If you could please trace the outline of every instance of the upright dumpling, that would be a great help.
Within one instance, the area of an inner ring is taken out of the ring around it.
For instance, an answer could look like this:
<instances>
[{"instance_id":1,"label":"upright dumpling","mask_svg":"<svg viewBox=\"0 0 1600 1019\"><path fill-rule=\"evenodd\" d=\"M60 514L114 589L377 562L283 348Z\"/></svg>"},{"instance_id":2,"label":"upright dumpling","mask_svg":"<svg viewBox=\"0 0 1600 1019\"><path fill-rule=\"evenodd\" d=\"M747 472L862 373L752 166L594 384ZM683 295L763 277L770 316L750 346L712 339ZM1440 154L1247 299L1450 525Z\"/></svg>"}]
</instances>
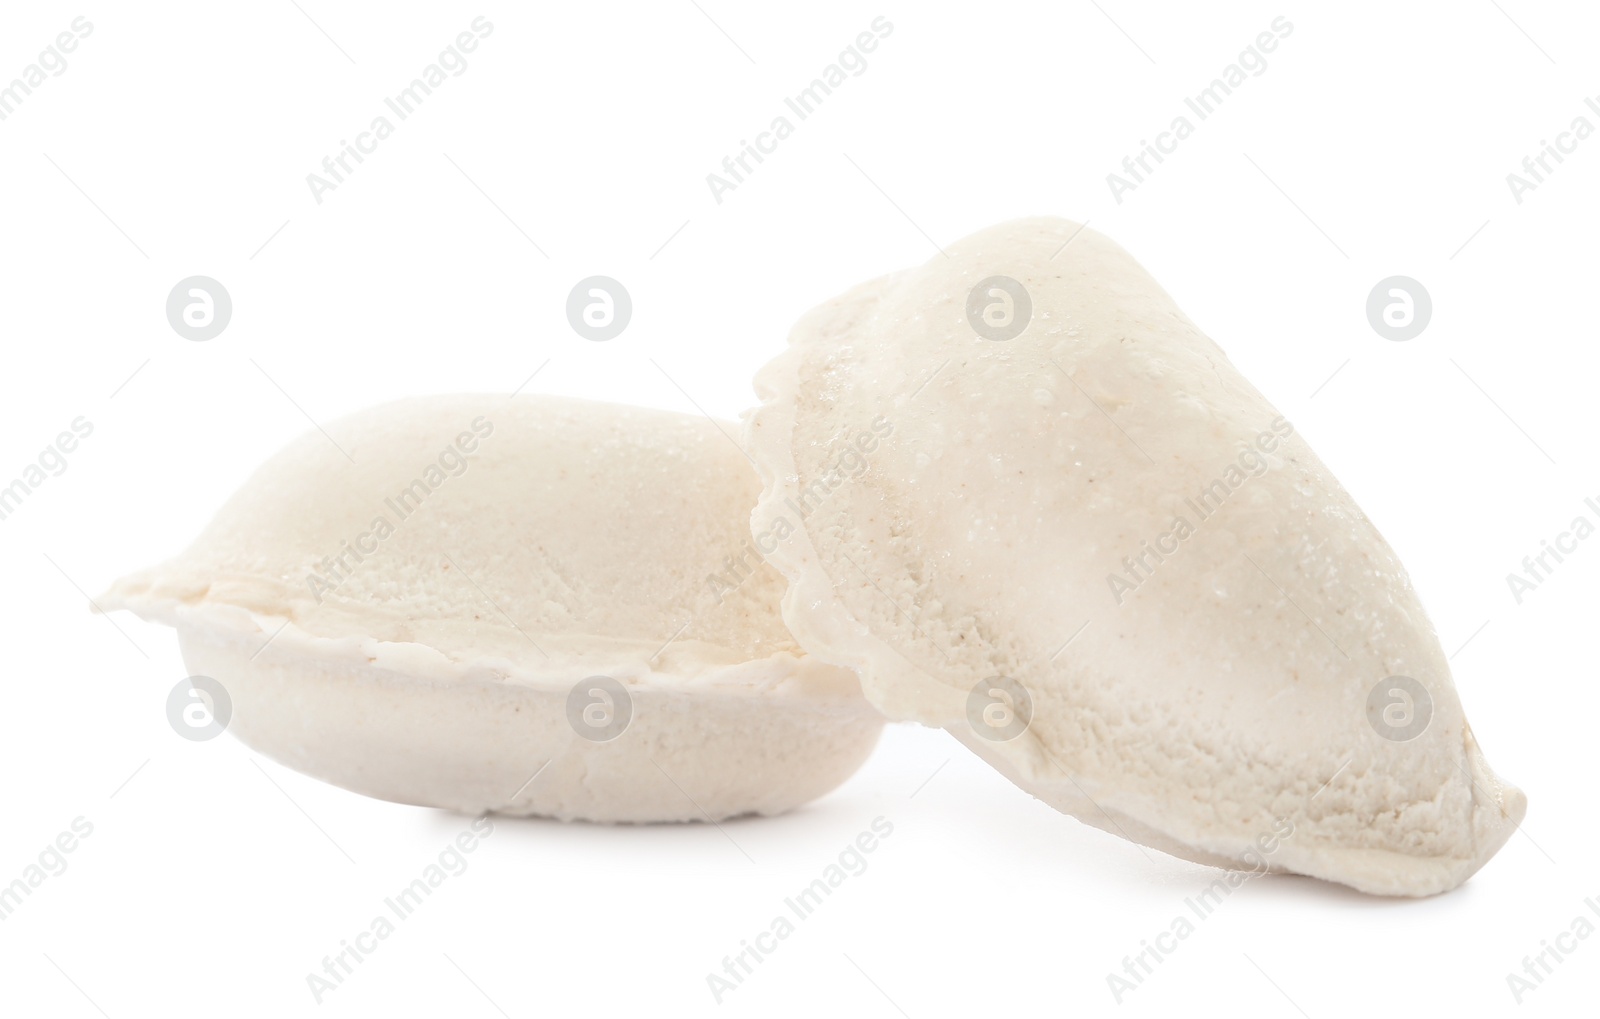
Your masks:
<instances>
[{"instance_id":1,"label":"upright dumpling","mask_svg":"<svg viewBox=\"0 0 1600 1019\"><path fill-rule=\"evenodd\" d=\"M866 695L892 717L946 727L1019 785L1065 812L1121 836L1203 863L1304 873L1381 894L1425 895L1456 887L1498 850L1525 813L1525 797L1490 771L1464 718L1440 644L1397 556L1298 434L1128 254L1107 238L1061 219L1030 219L988 228L920 266L862 285L808 313L793 330L788 350L760 373L746 440L766 483L752 526L792 585L782 605L791 632L812 655L860 670Z\"/></svg>"},{"instance_id":2,"label":"upright dumpling","mask_svg":"<svg viewBox=\"0 0 1600 1019\"><path fill-rule=\"evenodd\" d=\"M408 399L356 414L298 439L259 468L188 550L170 562L119 581L99 604L176 626L187 669L219 682L232 712L226 726L246 744L306 774L378 798L455 809L608 821L666 821L780 813L828 792L854 772L870 752L883 724L850 672L805 656L778 616L783 578L747 552L747 520L760 486L730 426L674 413L539 396L464 395Z\"/></svg>"}]
</instances>

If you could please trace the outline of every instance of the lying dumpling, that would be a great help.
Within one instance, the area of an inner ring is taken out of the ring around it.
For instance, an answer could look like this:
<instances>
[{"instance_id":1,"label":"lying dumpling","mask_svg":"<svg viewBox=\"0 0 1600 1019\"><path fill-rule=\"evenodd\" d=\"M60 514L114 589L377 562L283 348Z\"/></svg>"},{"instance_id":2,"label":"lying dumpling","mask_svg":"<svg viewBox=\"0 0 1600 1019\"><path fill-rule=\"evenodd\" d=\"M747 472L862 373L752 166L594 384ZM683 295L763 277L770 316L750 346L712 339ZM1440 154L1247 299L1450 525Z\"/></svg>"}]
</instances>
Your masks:
<instances>
[{"instance_id":1,"label":"lying dumpling","mask_svg":"<svg viewBox=\"0 0 1600 1019\"><path fill-rule=\"evenodd\" d=\"M850 671L805 656L778 615L784 579L763 562L740 560L759 483L729 426L682 414L542 396L456 395L403 400L353 415L295 441L260 467L188 550L170 562L119 581L100 603L176 627L187 669L220 682L232 710L227 726L242 742L294 769L369 796L457 810L607 821L674 821L784 812L836 788L867 758L883 725Z\"/></svg>"},{"instance_id":2,"label":"lying dumpling","mask_svg":"<svg viewBox=\"0 0 1600 1019\"><path fill-rule=\"evenodd\" d=\"M1525 797L1490 771L1467 725L1436 635L1395 553L1292 427L1123 249L1102 235L1058 219L1028 219L991 228L953 245L924 265L864 284L808 313L755 383L762 405L748 418L746 437L766 486L752 521L757 544L791 581L782 612L799 644L818 658L859 669L866 695L891 717L945 727L1025 790L1092 825L1192 861L1308 874L1379 894L1426 895L1457 887L1501 847L1525 813Z\"/></svg>"}]
</instances>

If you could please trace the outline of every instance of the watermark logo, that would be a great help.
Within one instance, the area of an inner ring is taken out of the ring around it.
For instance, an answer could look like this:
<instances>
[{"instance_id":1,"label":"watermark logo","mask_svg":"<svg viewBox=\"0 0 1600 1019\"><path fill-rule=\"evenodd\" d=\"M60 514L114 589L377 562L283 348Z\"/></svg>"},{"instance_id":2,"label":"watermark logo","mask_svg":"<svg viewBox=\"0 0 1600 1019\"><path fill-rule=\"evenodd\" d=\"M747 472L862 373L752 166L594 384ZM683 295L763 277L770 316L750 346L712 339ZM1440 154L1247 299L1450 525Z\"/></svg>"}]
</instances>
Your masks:
<instances>
[{"instance_id":1,"label":"watermark logo","mask_svg":"<svg viewBox=\"0 0 1600 1019\"><path fill-rule=\"evenodd\" d=\"M213 278L197 275L180 280L169 293L166 303L167 318L173 329L183 338L198 342L212 340L223 332L231 320L232 308L231 296L223 285Z\"/></svg>"},{"instance_id":2,"label":"watermark logo","mask_svg":"<svg viewBox=\"0 0 1600 1019\"><path fill-rule=\"evenodd\" d=\"M630 322L632 309L631 298L626 288L614 278L598 275L580 280L569 293L566 304L567 318L573 330L586 339L593 341L608 341L620 335Z\"/></svg>"},{"instance_id":3,"label":"watermark logo","mask_svg":"<svg viewBox=\"0 0 1600 1019\"><path fill-rule=\"evenodd\" d=\"M78 16L70 24L71 31L63 31L39 55L35 62L28 64L21 73L8 83L0 78L0 121L4 121L15 112L30 95L52 77L60 77L68 68L68 62L63 54L73 53L82 41L92 34L94 27L84 16Z\"/></svg>"},{"instance_id":4,"label":"watermark logo","mask_svg":"<svg viewBox=\"0 0 1600 1019\"><path fill-rule=\"evenodd\" d=\"M183 679L172 688L166 702L166 710L169 723L175 732L183 738L197 742L208 741L224 733L231 718L231 698L221 683L209 676L195 675Z\"/></svg>"},{"instance_id":5,"label":"watermark logo","mask_svg":"<svg viewBox=\"0 0 1600 1019\"><path fill-rule=\"evenodd\" d=\"M1551 939L1541 939L1541 950L1530 956L1525 956L1521 973L1510 971L1506 977L1507 986L1517 1004L1523 1004L1527 995L1539 989L1548 977L1576 951L1582 941L1589 939L1597 931L1596 922L1580 913L1573 918L1567 929L1558 933ZM1600 917L1600 897L1584 898L1584 904L1596 917Z\"/></svg>"},{"instance_id":6,"label":"watermark logo","mask_svg":"<svg viewBox=\"0 0 1600 1019\"><path fill-rule=\"evenodd\" d=\"M1183 902L1188 911L1175 914L1166 928L1148 939L1141 939L1140 950L1123 957L1121 972L1113 971L1107 974L1106 981L1116 1003L1120 1005L1130 993L1140 988L1177 949L1181 944L1199 931L1198 922L1205 922L1243 883L1271 872L1270 856L1295 833L1295 824L1287 817L1277 817L1270 831L1261 833L1240 856L1247 869L1232 869Z\"/></svg>"},{"instance_id":7,"label":"watermark logo","mask_svg":"<svg viewBox=\"0 0 1600 1019\"><path fill-rule=\"evenodd\" d=\"M810 918L831 895L851 879L860 877L868 868L868 859L894 831L894 824L880 814L839 852L834 861L827 864L818 876L796 894L784 899L786 910L774 916L766 929L741 942L739 950L724 957L720 971L709 971L706 976L707 987L718 1005L723 1003L727 995L739 989L772 954L799 929L799 924Z\"/></svg>"},{"instance_id":8,"label":"watermark logo","mask_svg":"<svg viewBox=\"0 0 1600 1019\"><path fill-rule=\"evenodd\" d=\"M722 204L726 195L745 183L757 167L794 133L797 124L806 120L851 77L858 77L868 69L867 56L894 32L894 26L884 16L877 16L870 24L871 31L864 31L804 89L783 99L785 111L772 118L766 129L756 132L753 142L746 138L741 139L736 154L724 157L719 172L708 173L705 180L715 204Z\"/></svg>"},{"instance_id":9,"label":"watermark logo","mask_svg":"<svg viewBox=\"0 0 1600 1019\"><path fill-rule=\"evenodd\" d=\"M448 479L461 476L468 470L481 441L494 433L494 423L480 415L471 422L470 431L464 430L408 483L383 501L384 511L374 515L367 529L344 541L336 553L325 557L306 574L307 588L316 602L321 605L325 593L332 593L350 579L364 562L381 551L386 540L397 532L399 526L421 509L423 502L442 487Z\"/></svg>"},{"instance_id":10,"label":"watermark logo","mask_svg":"<svg viewBox=\"0 0 1600 1019\"><path fill-rule=\"evenodd\" d=\"M1415 279L1404 276L1392 276L1379 281L1369 294L1366 304L1367 318L1374 331L1386 339L1397 342L1410 340L1421 334L1430 322L1432 309L1431 298L1426 288Z\"/></svg>"},{"instance_id":11,"label":"watermark logo","mask_svg":"<svg viewBox=\"0 0 1600 1019\"><path fill-rule=\"evenodd\" d=\"M400 92L383 100L386 109L396 117L395 122L383 114L376 115L365 130L356 133L354 142L341 138L337 154L323 157L320 173L312 172L305 177L310 193L317 206L323 204L326 194L337 190L396 130L396 122L403 122L416 112L449 78L462 76L470 66L465 55L472 53L494 30L494 25L479 15L470 24L471 31L463 31Z\"/></svg>"},{"instance_id":12,"label":"watermark logo","mask_svg":"<svg viewBox=\"0 0 1600 1019\"><path fill-rule=\"evenodd\" d=\"M708 575L706 586L717 604L721 604L726 596L736 591L757 572L757 564L773 553L792 535L799 532L804 521L821 507L829 496L851 481L860 478L870 467L869 457L879 448L881 441L893 433L893 423L880 414L871 422L870 429L858 432L848 429L838 435L832 446L840 450L835 456L831 451L826 455L833 460L832 468L816 477L793 497L784 497L782 508L752 532L753 543L745 542L736 556L724 556L722 572Z\"/></svg>"},{"instance_id":13,"label":"watermark logo","mask_svg":"<svg viewBox=\"0 0 1600 1019\"><path fill-rule=\"evenodd\" d=\"M470 864L466 857L480 848L482 843L494 834L494 822L487 816L480 816L443 848L409 884L384 900L385 911L374 916L366 929L341 942L339 950L325 956L320 970L308 971L305 982L316 1004L322 1004L326 996L339 989L373 953L399 929L399 925L414 917L422 904L447 882L464 875Z\"/></svg>"},{"instance_id":14,"label":"watermark logo","mask_svg":"<svg viewBox=\"0 0 1600 1019\"><path fill-rule=\"evenodd\" d=\"M971 689L967 702L967 719L974 733L991 742L1008 742L1015 739L1027 730L1032 718L1031 697L1023 684L1013 678L1001 676L981 681Z\"/></svg>"},{"instance_id":15,"label":"watermark logo","mask_svg":"<svg viewBox=\"0 0 1600 1019\"><path fill-rule=\"evenodd\" d=\"M1183 100L1186 110L1197 118L1193 121L1183 112L1172 119L1167 129L1156 134L1154 141L1141 139L1136 153L1123 158L1120 171L1107 174L1106 181L1116 204L1122 204L1126 193L1134 191L1150 177L1156 168L1177 151L1181 143L1194 134L1197 122L1208 120L1249 78L1264 75L1269 65L1266 55L1275 51L1293 32L1295 25L1280 15L1264 30L1205 88Z\"/></svg>"},{"instance_id":16,"label":"watermark logo","mask_svg":"<svg viewBox=\"0 0 1600 1019\"><path fill-rule=\"evenodd\" d=\"M26 465L17 477L7 484L0 478L0 520L9 519L32 492L44 484L49 478L63 474L68 466L68 455L75 451L81 441L93 434L94 426L86 417L80 416L71 421L70 430L60 432L53 443L45 447L35 461Z\"/></svg>"},{"instance_id":17,"label":"watermark logo","mask_svg":"<svg viewBox=\"0 0 1600 1019\"><path fill-rule=\"evenodd\" d=\"M586 678L574 685L569 693L566 704L566 714L570 725L577 735L592 742L602 743L617 739L628 727L634 715L631 697L624 686L613 677L597 675Z\"/></svg>"},{"instance_id":18,"label":"watermark logo","mask_svg":"<svg viewBox=\"0 0 1600 1019\"><path fill-rule=\"evenodd\" d=\"M1031 320L1032 310L1031 298L1026 288L1018 281L1009 277L996 275L982 280L969 293L966 303L966 313L969 324L977 334L989 340L1006 341L1016 338L1025 330Z\"/></svg>"},{"instance_id":19,"label":"watermark logo","mask_svg":"<svg viewBox=\"0 0 1600 1019\"><path fill-rule=\"evenodd\" d=\"M1385 739L1396 742L1405 742L1415 739L1427 729L1433 710L1431 697L1425 687L1414 678L1398 675L1387 677L1372 688L1367 699L1366 716L1374 731Z\"/></svg>"},{"instance_id":20,"label":"watermark logo","mask_svg":"<svg viewBox=\"0 0 1600 1019\"><path fill-rule=\"evenodd\" d=\"M82 816L78 816L70 823L70 829L61 831L37 856L37 862L27 864L19 876L6 885L0 885L0 921L6 920L39 888L50 878L60 877L68 868L67 855L75 851L94 831L94 825Z\"/></svg>"},{"instance_id":21,"label":"watermark logo","mask_svg":"<svg viewBox=\"0 0 1600 1019\"><path fill-rule=\"evenodd\" d=\"M1581 543L1596 532L1596 524L1587 515L1579 514L1573 518L1568 529L1561 532L1551 540L1541 539L1541 550L1522 559L1524 574L1508 573L1506 578L1509 590L1516 604L1522 604L1525 594L1532 592L1553 576L1556 568L1565 561L1565 557L1577 551ZM1586 508L1593 513L1595 520L1600 520L1600 501L1593 497L1584 499Z\"/></svg>"},{"instance_id":22,"label":"watermark logo","mask_svg":"<svg viewBox=\"0 0 1600 1019\"><path fill-rule=\"evenodd\" d=\"M1540 148L1536 155L1524 157L1521 164L1522 174L1515 172L1507 174L1506 180L1512 197L1517 205L1524 203L1524 195L1537 189L1565 161L1565 157L1576 152L1579 145L1595 133L1594 124L1585 116L1581 114L1572 119L1567 130L1556 133L1554 142L1544 138L1540 139ZM1584 103L1589 111L1600 117L1600 97L1584 97Z\"/></svg>"},{"instance_id":23,"label":"watermark logo","mask_svg":"<svg viewBox=\"0 0 1600 1019\"><path fill-rule=\"evenodd\" d=\"M1222 511L1230 496L1241 489L1248 481L1261 476L1282 463L1268 458L1294 433L1293 425L1280 416L1266 429L1256 435L1252 443L1242 443L1239 455L1222 473L1194 495L1184 498L1184 505L1194 516L1193 523L1185 513L1176 514L1169 528L1149 540L1142 541L1138 551L1121 559L1123 574L1107 573L1108 589L1119 607L1134 592L1151 579L1163 564L1176 556L1201 524Z\"/></svg>"}]
</instances>

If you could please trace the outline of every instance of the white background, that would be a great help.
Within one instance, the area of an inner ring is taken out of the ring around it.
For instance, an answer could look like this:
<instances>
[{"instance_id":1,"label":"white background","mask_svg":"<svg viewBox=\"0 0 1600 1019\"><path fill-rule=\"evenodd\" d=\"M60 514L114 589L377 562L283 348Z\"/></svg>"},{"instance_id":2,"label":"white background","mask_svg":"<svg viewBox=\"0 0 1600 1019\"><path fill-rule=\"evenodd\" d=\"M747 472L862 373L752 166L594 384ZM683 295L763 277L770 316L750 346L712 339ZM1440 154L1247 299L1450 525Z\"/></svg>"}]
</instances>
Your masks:
<instances>
[{"instance_id":1,"label":"white background","mask_svg":"<svg viewBox=\"0 0 1600 1019\"><path fill-rule=\"evenodd\" d=\"M1590 1014L1600 994L1600 937L1590 938L1518 1008L1505 978L1600 899L1595 800L1597 539L1588 542L1518 606L1505 578L1600 496L1594 401L1598 136L1516 203L1505 177L1600 97L1600 12L1577 2L1141 5L1122 0L967 5L806 3L758 11L724 0L603 5L262 3L9 4L0 18L0 81L17 74L81 13L94 31L0 126L1 485L82 414L95 432L0 528L7 662L0 722L0 884L13 879L79 815L94 831L0 929L0 1013L19 1015L626 1015L1249 1015ZM319 1007L305 981L468 823L466 818L366 799L288 772L229 738L190 744L168 728L163 700L184 671L170 631L87 609L110 580L178 552L262 458L317 421L410 393L516 389L547 391L734 417L752 401L749 379L811 305L989 224L1033 213L1085 219L1132 251L1312 443L1399 551L1432 614L1478 738L1495 768L1530 794L1525 830L1461 890L1427 901L1378 900L1304 878L1266 878L1245 885L1120 1006L1105 981L1217 873L1137 848L1039 805L938 732L894 727L863 771L835 793L786 818L638 829L502 820L471 861ZM705 980L880 814L895 830L854 877L719 1006ZM495 28L455 76L319 206L305 180L481 13ZM740 188L715 203L704 179L881 14L894 33ZM1145 183L1116 203L1105 180L1281 14L1294 33ZM618 277L633 294L634 321L610 343L579 340L563 315L567 290L592 273ZM216 277L233 294L233 322L210 343L180 339L163 315L168 290L194 273ZM1380 339L1363 311L1375 281L1415 276L1433 295L1433 322L1409 343Z\"/></svg>"}]
</instances>

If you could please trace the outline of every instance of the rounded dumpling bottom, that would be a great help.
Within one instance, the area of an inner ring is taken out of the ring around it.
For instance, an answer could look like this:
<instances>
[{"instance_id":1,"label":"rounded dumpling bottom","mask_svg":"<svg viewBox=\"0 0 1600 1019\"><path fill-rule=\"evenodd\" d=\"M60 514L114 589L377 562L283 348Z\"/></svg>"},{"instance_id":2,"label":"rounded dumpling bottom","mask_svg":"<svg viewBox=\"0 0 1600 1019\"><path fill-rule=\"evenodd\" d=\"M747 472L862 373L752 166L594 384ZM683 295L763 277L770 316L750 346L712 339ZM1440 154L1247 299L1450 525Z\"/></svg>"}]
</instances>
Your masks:
<instances>
[{"instance_id":1,"label":"rounded dumpling bottom","mask_svg":"<svg viewBox=\"0 0 1600 1019\"><path fill-rule=\"evenodd\" d=\"M484 678L428 679L378 667L271 648L251 659L261 640L180 627L180 647L189 671L219 680L231 699L230 731L248 746L304 774L374 798L475 814L484 812L603 822L717 821L745 814L778 815L833 790L858 769L876 744L883 720L858 705L794 700L777 709L765 695L631 688L632 721L621 734L603 743L584 738L567 721L567 693Z\"/></svg>"}]
</instances>

